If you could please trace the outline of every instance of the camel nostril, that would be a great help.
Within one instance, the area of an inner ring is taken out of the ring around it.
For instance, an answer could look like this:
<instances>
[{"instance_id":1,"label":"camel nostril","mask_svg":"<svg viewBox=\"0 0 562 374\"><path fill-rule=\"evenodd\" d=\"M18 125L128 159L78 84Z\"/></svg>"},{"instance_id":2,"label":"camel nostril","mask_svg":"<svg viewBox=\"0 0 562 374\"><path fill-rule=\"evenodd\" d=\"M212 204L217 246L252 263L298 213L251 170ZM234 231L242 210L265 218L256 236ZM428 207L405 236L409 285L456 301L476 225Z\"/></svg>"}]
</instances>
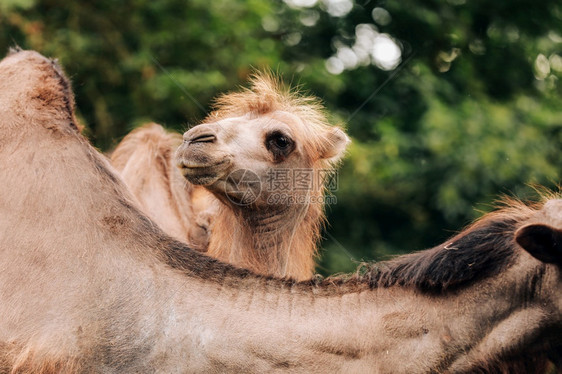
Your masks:
<instances>
[{"instance_id":1,"label":"camel nostril","mask_svg":"<svg viewBox=\"0 0 562 374\"><path fill-rule=\"evenodd\" d=\"M216 141L216 136L213 134L204 134L196 136L193 138L188 140L190 144L191 143L212 143Z\"/></svg>"}]
</instances>

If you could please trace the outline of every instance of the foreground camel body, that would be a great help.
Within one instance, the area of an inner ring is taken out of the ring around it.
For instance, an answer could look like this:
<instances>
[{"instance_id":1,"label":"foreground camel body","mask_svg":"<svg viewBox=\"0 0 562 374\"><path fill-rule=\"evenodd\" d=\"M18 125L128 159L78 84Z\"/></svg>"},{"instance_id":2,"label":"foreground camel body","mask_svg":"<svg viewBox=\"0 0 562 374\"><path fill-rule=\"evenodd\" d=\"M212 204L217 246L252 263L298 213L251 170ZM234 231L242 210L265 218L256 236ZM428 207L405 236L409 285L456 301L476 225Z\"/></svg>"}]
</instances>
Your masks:
<instances>
[{"instance_id":1,"label":"foreground camel body","mask_svg":"<svg viewBox=\"0 0 562 374\"><path fill-rule=\"evenodd\" d=\"M439 247L367 268L356 276L298 283L259 276L217 261L186 247L165 234L131 204L132 197L102 156L93 149L75 128L70 87L57 65L34 52L18 52L0 61L0 251L0 372L31 373L75 372L100 373L254 372L349 373L403 373L499 371L526 372L541 371L547 355L559 346L562 326L562 200L550 200L541 210L519 205L491 214Z\"/></svg>"},{"instance_id":2,"label":"foreground camel body","mask_svg":"<svg viewBox=\"0 0 562 374\"><path fill-rule=\"evenodd\" d=\"M138 206L168 234L189 244L191 248L206 252L208 246L210 218L214 215L214 198L201 187L186 182L176 166L173 156L175 151L182 142L182 137L178 134L166 132L162 127L156 124L148 124L131 132L120 143L111 156L111 163L118 170L121 177L138 202Z\"/></svg>"},{"instance_id":3,"label":"foreground camel body","mask_svg":"<svg viewBox=\"0 0 562 374\"><path fill-rule=\"evenodd\" d=\"M350 139L339 127L330 127L317 99L301 95L285 87L273 76L261 73L253 77L250 90L223 95L216 101L216 110L204 122L184 134L184 141L177 151L177 163L187 180L193 184L205 186L221 203L214 217L207 254L220 260L249 269L260 274L304 280L312 277L315 265L316 248L324 218L325 184L335 165L341 158Z\"/></svg>"}]
</instances>

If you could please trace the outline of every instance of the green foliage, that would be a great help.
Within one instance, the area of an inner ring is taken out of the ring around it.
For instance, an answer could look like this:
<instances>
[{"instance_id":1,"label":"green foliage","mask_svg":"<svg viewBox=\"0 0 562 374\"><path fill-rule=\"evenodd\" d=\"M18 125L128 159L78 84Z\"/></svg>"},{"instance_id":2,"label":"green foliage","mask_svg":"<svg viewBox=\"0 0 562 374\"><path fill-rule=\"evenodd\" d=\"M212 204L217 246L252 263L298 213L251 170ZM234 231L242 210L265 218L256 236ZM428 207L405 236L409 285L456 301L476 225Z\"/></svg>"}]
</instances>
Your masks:
<instances>
[{"instance_id":1,"label":"green foliage","mask_svg":"<svg viewBox=\"0 0 562 374\"><path fill-rule=\"evenodd\" d=\"M0 24L5 32L0 39L1 47L16 43L25 48L36 49L47 55L56 56L66 68L73 80L79 110L96 144L105 149L140 122L150 119L181 130L185 129L187 121L195 123L208 111L211 99L219 92L231 89L248 75L252 65L258 67L276 66L280 58L280 48L261 27L262 17L273 12L276 6L266 1L237 2L225 1L191 1L188 5L183 1L172 0L154 1L130 1L67 2L57 1L43 1L28 10L15 7L0 16Z\"/></svg>"},{"instance_id":2,"label":"green foliage","mask_svg":"<svg viewBox=\"0 0 562 374\"><path fill-rule=\"evenodd\" d=\"M155 121L181 131L200 120L210 109L213 97L244 83L253 68L269 68L282 74L288 82L301 85L323 99L335 122L345 124L354 141L339 176L338 203L328 207L329 221L320 272L351 271L357 261L382 258L434 245L485 211L502 192L525 197L534 196L528 184L557 185L560 179L562 128L561 96L562 60L562 3L556 0L533 1L525 0L492 2L456 0L357 1L349 11L336 12L328 0L303 8L266 0L234 1L125 0L69 3L58 0L12 0L0 2L0 50L16 43L60 59L73 81L81 117L93 142L106 151L132 128L147 121ZM382 60L373 51L373 37L399 47L401 65ZM368 46L361 45L363 36L371 38Z\"/></svg>"},{"instance_id":3,"label":"green foliage","mask_svg":"<svg viewBox=\"0 0 562 374\"><path fill-rule=\"evenodd\" d=\"M4 0L4 1L0 3L0 9L4 12L8 12L14 9L28 9L34 6L36 2L35 0Z\"/></svg>"}]
</instances>

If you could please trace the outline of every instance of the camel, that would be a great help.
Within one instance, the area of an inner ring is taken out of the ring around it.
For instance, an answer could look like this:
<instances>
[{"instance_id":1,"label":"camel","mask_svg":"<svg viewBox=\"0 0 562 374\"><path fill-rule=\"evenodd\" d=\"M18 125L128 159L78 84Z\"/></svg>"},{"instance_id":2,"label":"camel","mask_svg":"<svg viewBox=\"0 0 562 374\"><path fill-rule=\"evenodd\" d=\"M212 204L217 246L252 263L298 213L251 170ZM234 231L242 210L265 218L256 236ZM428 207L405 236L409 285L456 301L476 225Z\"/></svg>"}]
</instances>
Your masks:
<instances>
[{"instance_id":1,"label":"camel","mask_svg":"<svg viewBox=\"0 0 562 374\"><path fill-rule=\"evenodd\" d=\"M215 200L202 187L187 183L175 165L174 152L182 142L182 138L180 134L165 131L163 127L154 123L150 123L134 130L125 137L111 154L111 163L119 171L120 175L136 199L139 207L167 233L178 240L186 242L192 248L203 252L207 250L210 234L210 222L214 213Z\"/></svg>"},{"instance_id":2,"label":"camel","mask_svg":"<svg viewBox=\"0 0 562 374\"><path fill-rule=\"evenodd\" d=\"M330 126L317 99L304 96L295 91L283 87L280 81L270 74L258 73L252 78L252 89L224 95L217 100L215 111L202 123L184 134L184 142L177 151L177 162L183 173L176 169L170 154L175 145L182 143L174 133L166 133L162 127L154 124L142 127L125 137L112 154L112 162L139 201L141 206L166 232L200 250L206 250L208 255L261 274L305 280L313 276L320 230L324 220L325 184L349 142L347 135L340 128ZM204 197L202 207L194 211L190 206L192 192L199 186L203 186L217 198ZM245 197L250 196L252 201L241 201ZM251 178L248 183L239 178ZM220 164L220 170L215 171L216 164Z\"/></svg>"},{"instance_id":3,"label":"camel","mask_svg":"<svg viewBox=\"0 0 562 374\"><path fill-rule=\"evenodd\" d=\"M0 258L0 373L113 373L280 372L305 373L347 372L352 373L406 373L543 372L548 358L557 361L562 325L562 200L552 198L535 206L516 203L487 215L446 242L431 249L361 268L356 274L301 282L258 275L208 257L167 235L135 206L133 197L108 161L89 144L75 126L72 93L68 82L58 64L32 51L14 51L0 62Z\"/></svg>"},{"instance_id":4,"label":"camel","mask_svg":"<svg viewBox=\"0 0 562 374\"><path fill-rule=\"evenodd\" d=\"M201 124L192 128L183 135L184 141L176 153L177 163L182 173L191 184L203 186L221 202L213 219L213 227L207 254L220 260L262 274L301 280L310 279L314 272L317 244L325 218L324 209L326 183L349 143L349 139L341 128L329 125L317 98L303 95L286 87L273 74L257 73L251 78L251 88L240 92L229 93L218 98L215 104L215 111Z\"/></svg>"}]
</instances>

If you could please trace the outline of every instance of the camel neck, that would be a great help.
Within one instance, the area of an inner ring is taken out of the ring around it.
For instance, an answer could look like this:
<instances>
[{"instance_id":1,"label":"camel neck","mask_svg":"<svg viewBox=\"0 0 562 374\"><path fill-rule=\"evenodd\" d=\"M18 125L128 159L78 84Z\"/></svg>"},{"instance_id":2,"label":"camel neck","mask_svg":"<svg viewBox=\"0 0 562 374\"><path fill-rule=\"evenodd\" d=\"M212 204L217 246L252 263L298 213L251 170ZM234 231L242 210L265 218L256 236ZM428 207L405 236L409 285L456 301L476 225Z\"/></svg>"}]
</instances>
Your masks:
<instances>
[{"instance_id":1,"label":"camel neck","mask_svg":"<svg viewBox=\"0 0 562 374\"><path fill-rule=\"evenodd\" d=\"M316 251L316 238L320 219L310 216L316 212L311 211L308 205L288 206L269 207L265 209L248 209L244 208L234 210L229 207L222 206L214 224L208 253L212 256L241 267L250 268L262 274L293 278L299 280L309 279L312 275L314 267L314 258Z\"/></svg>"},{"instance_id":2,"label":"camel neck","mask_svg":"<svg viewBox=\"0 0 562 374\"><path fill-rule=\"evenodd\" d=\"M211 354L217 345L229 347L219 359L227 365L237 365L234 371L248 372L281 369L302 372L313 372L321 367L323 372L350 372L411 373L426 372L430 369L441 372L472 372L484 364L478 360L502 356L502 352L493 350L500 348L506 352L533 339L545 316L538 299L535 306L520 307L521 285L507 284L499 278L481 287L476 287L465 292L440 296L426 294L402 287L363 289L345 294L319 295L286 285L282 288L277 282L270 283L265 279L259 280L255 287L234 289L226 284L217 288L203 281L189 290L190 300L197 300L197 312L205 315L205 336L211 336L215 339L202 349L202 354ZM525 329L511 328L524 325ZM498 338L504 343L498 345ZM256 369L256 363L263 365ZM230 326L226 331L222 326Z\"/></svg>"}]
</instances>

